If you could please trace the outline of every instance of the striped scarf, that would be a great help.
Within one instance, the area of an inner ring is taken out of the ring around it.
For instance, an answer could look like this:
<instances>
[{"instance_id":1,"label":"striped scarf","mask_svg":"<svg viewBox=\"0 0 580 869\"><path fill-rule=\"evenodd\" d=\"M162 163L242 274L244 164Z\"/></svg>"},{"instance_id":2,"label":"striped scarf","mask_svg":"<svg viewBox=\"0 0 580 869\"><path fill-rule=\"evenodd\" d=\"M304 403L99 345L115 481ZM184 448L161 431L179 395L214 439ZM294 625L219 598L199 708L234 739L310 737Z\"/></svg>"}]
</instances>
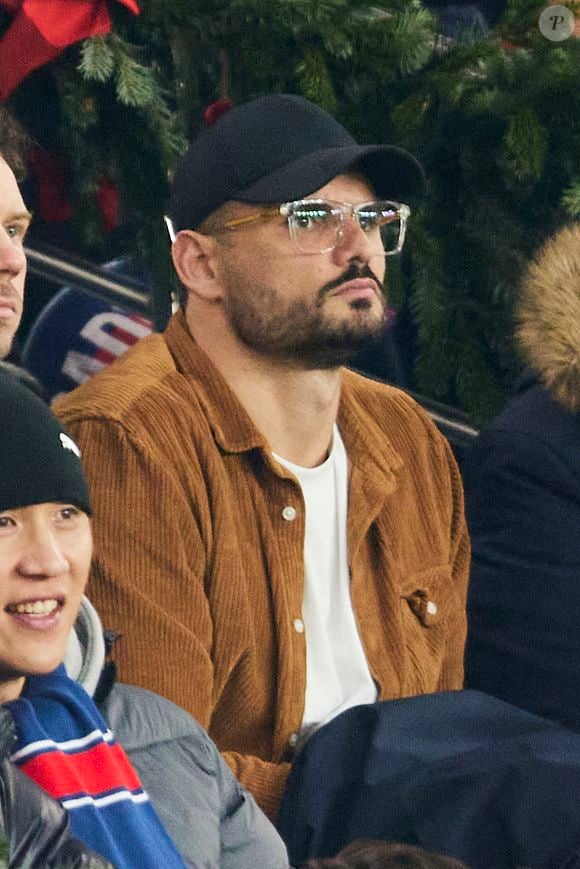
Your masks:
<instances>
[{"instance_id":1,"label":"striped scarf","mask_svg":"<svg viewBox=\"0 0 580 869\"><path fill-rule=\"evenodd\" d=\"M7 703L16 725L17 742L10 759L42 789L60 802L68 813L74 835L86 845L112 862L117 869L183 869L186 865L160 821L138 777L122 747L117 743L92 700L82 687L69 678L63 664L50 675L28 677L23 693L17 700Z\"/></svg>"}]
</instances>

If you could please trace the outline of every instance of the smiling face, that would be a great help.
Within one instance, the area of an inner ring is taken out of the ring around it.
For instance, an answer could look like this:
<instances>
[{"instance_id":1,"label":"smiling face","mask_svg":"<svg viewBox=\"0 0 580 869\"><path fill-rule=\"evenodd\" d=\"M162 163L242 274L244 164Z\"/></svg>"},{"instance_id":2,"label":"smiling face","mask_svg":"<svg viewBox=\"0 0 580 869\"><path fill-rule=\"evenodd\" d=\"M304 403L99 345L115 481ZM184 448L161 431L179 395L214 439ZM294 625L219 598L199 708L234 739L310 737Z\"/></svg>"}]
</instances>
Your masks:
<instances>
[{"instance_id":1,"label":"smiling face","mask_svg":"<svg viewBox=\"0 0 580 869\"><path fill-rule=\"evenodd\" d=\"M24 287L26 272L26 260L23 247L24 238L30 222L31 217L24 204L14 174L0 155L0 358L4 357L9 351L22 314Z\"/></svg>"},{"instance_id":2,"label":"smiling face","mask_svg":"<svg viewBox=\"0 0 580 869\"><path fill-rule=\"evenodd\" d=\"M0 512L0 703L19 696L26 676L52 672L63 660L68 637L76 618L87 579L92 553L92 537L89 517L76 507L57 503L46 503Z\"/></svg>"},{"instance_id":3,"label":"smiling face","mask_svg":"<svg viewBox=\"0 0 580 869\"><path fill-rule=\"evenodd\" d=\"M270 221L250 223L242 230L224 235L216 250L216 268L223 291L221 301L228 326L240 342L258 354L306 368L330 368L347 362L360 347L381 336L386 317L386 302L383 290L385 259L381 248L366 235L355 220L346 220L342 237L334 249L323 253L303 253L292 243L284 217L276 217ZM308 199L325 199L357 205L374 198L373 190L363 178L355 175L340 175L310 195ZM234 210L242 216L262 209L237 203Z\"/></svg>"}]
</instances>

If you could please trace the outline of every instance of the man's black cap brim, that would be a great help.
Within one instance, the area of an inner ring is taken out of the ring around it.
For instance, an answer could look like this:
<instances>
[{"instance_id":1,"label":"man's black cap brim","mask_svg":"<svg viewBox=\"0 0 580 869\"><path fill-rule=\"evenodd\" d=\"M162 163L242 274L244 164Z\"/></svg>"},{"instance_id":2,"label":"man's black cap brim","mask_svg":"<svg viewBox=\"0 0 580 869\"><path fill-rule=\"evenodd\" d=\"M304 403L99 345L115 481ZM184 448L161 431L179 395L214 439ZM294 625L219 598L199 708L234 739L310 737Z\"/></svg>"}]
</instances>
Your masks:
<instances>
[{"instance_id":1,"label":"man's black cap brim","mask_svg":"<svg viewBox=\"0 0 580 869\"><path fill-rule=\"evenodd\" d=\"M409 153L394 146L382 145L365 146L354 144L335 148L323 149L306 155L274 171L245 188L232 194L231 200L253 203L276 203L303 198L310 195L327 184L335 177L348 171L359 172L367 178L378 196L385 199L402 200L422 192L425 184L424 172L419 162Z\"/></svg>"}]
</instances>

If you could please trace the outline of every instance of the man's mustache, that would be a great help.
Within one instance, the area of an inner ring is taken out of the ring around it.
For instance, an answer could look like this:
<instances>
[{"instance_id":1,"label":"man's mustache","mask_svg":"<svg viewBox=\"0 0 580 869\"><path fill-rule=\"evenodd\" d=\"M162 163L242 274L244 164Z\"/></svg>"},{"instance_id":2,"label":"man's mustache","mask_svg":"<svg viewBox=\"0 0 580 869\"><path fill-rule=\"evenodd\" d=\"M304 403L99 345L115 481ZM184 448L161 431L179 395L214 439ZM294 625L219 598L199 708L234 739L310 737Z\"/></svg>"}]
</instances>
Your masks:
<instances>
[{"instance_id":1,"label":"man's mustache","mask_svg":"<svg viewBox=\"0 0 580 869\"><path fill-rule=\"evenodd\" d=\"M384 294L384 287L382 283L366 263L359 263L353 262L345 272L337 278L324 285L318 292L318 301L322 301L328 293L338 288L342 285L350 281L360 278L371 278L377 285L381 294Z\"/></svg>"}]
</instances>

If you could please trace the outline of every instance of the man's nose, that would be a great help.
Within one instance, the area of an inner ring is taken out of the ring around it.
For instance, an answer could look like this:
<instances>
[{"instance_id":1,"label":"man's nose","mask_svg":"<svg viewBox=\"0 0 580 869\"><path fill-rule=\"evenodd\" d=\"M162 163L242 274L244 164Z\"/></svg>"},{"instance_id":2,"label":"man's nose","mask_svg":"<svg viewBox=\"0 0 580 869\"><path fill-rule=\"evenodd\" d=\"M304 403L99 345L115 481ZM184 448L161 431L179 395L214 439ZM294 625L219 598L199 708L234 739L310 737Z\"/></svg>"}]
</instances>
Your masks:
<instances>
[{"instance_id":1,"label":"man's nose","mask_svg":"<svg viewBox=\"0 0 580 869\"><path fill-rule=\"evenodd\" d=\"M18 563L17 571L22 577L32 579L45 579L59 576L68 571L68 561L55 536L49 531L36 531L28 536L23 554Z\"/></svg>"},{"instance_id":2,"label":"man's nose","mask_svg":"<svg viewBox=\"0 0 580 869\"><path fill-rule=\"evenodd\" d=\"M18 274L26 265L25 253L21 243L16 241L10 237L4 228L0 228L0 272L14 276Z\"/></svg>"},{"instance_id":3,"label":"man's nose","mask_svg":"<svg viewBox=\"0 0 580 869\"><path fill-rule=\"evenodd\" d=\"M360 224L354 215L345 220L342 225L341 237L333 251L334 262L343 269L356 260L356 261L367 264L372 263L373 272L378 275L385 273L384 252L382 246L377 244L374 238L362 230Z\"/></svg>"},{"instance_id":4,"label":"man's nose","mask_svg":"<svg viewBox=\"0 0 580 869\"><path fill-rule=\"evenodd\" d=\"M382 247L378 247L373 238L364 232L355 216L351 215L343 221L339 240L333 252L335 260L341 266L356 260L367 263L379 256L382 260L384 256Z\"/></svg>"}]
</instances>

